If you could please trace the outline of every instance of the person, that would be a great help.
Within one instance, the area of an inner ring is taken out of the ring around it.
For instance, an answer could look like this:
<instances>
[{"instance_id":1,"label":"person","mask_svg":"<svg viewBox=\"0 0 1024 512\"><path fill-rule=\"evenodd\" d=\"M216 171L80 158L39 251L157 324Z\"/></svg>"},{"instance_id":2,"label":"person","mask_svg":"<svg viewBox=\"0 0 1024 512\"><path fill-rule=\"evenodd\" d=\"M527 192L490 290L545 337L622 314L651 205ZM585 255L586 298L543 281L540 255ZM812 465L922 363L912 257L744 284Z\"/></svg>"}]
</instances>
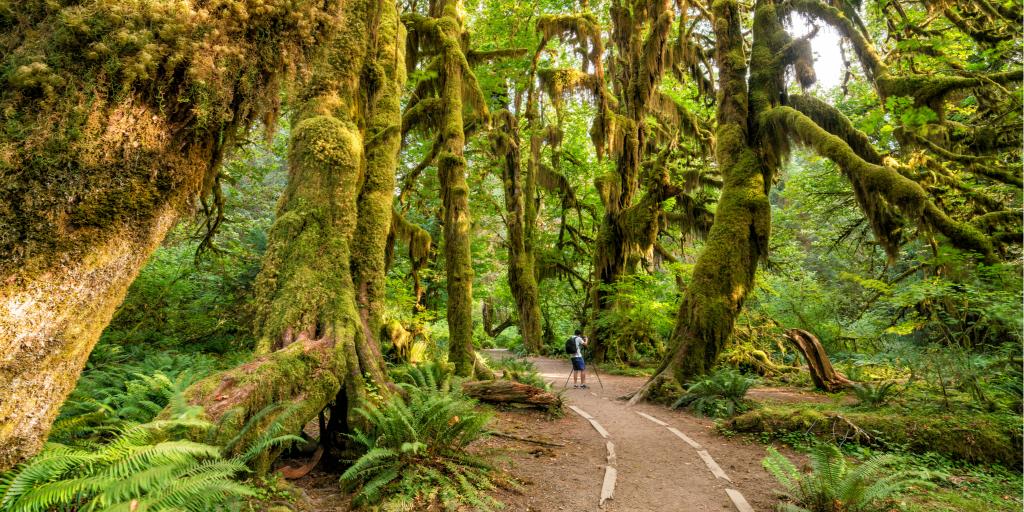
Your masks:
<instances>
[{"instance_id":1,"label":"person","mask_svg":"<svg viewBox=\"0 0 1024 512\"><path fill-rule=\"evenodd\" d=\"M575 353L571 355L571 360L573 371L573 376L574 388L587 389L586 380L585 364L582 352L582 347L587 346L588 342L587 337L583 336L580 329L576 329L573 338L576 345L576 349Z\"/></svg>"}]
</instances>

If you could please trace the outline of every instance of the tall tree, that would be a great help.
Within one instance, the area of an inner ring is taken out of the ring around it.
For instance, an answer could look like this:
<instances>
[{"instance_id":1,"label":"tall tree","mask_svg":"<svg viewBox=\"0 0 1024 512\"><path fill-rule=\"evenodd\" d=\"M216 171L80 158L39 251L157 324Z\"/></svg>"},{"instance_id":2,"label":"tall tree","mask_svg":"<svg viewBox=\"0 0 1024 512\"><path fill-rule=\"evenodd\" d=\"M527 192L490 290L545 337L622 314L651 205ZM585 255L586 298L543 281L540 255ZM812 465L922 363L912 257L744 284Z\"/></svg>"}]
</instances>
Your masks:
<instances>
[{"instance_id":1,"label":"tall tree","mask_svg":"<svg viewBox=\"0 0 1024 512\"><path fill-rule=\"evenodd\" d=\"M427 15L409 14L404 17L410 29L411 65L418 65L420 53L432 57L422 64L424 68L436 73L436 77L425 79L418 84L403 121L403 129L419 126L428 126L431 119L436 120L437 135L428 159L436 161L440 183L443 211L443 235L447 294L447 320L449 331L449 359L458 375L473 375L478 363L473 344L472 305L473 271L470 248L472 223L470 215L464 151L466 142L466 105L474 115L469 121L479 126L489 123L489 111L467 57L469 38L463 26L463 8L460 0L431 0Z\"/></svg>"},{"instance_id":2,"label":"tall tree","mask_svg":"<svg viewBox=\"0 0 1024 512\"><path fill-rule=\"evenodd\" d=\"M387 394L389 387L378 343L383 294L385 245L392 222L392 193L401 132L400 97L405 78L404 55L405 31L394 3L387 0L352 0L340 12L340 28L316 63L312 76L298 99L289 155L289 179L270 233L262 268L256 282L257 359L239 367L201 380L185 393L191 401L204 405L210 419L231 418L232 425L240 426L268 405L286 403L292 406L264 417L267 422L280 418L290 431L296 431L331 404L328 432L321 432L321 442L331 446L335 434L347 431L355 407L365 405L370 388Z\"/></svg>"},{"instance_id":3,"label":"tall tree","mask_svg":"<svg viewBox=\"0 0 1024 512\"><path fill-rule=\"evenodd\" d=\"M230 9L210 0L117 2L90 0L65 4L31 0L7 4L0 18L0 53L5 71L0 77L0 96L5 128L0 134L0 397L0 470L40 450L58 410L73 387L95 343L144 262L196 196L208 194L218 186L218 163L256 119L271 123L278 108L281 86L330 32L337 6L333 1L271 1L258 5L238 2Z\"/></svg>"},{"instance_id":4,"label":"tall tree","mask_svg":"<svg viewBox=\"0 0 1024 512\"><path fill-rule=\"evenodd\" d=\"M494 153L500 158L501 176L504 190L508 259L507 279L516 305L517 317L516 323L523 340L523 344L529 353L538 354L542 346L541 314L535 249L534 245L537 214L536 199L536 155L531 154L530 165L524 167L521 161L519 128L517 118L510 111L503 111L498 114L497 126L493 133ZM531 148L537 148L536 137L531 137Z\"/></svg>"},{"instance_id":5,"label":"tall tree","mask_svg":"<svg viewBox=\"0 0 1024 512\"><path fill-rule=\"evenodd\" d=\"M716 143L716 160L725 181L711 231L680 305L669 352L656 375L633 397L635 401L670 380L681 385L712 368L752 287L757 262L766 256L771 220L767 193L792 144L798 144L834 162L853 186L856 197L880 244L894 257L905 237L903 225L914 222L922 233L940 235L950 244L976 253L983 261L994 259L994 238L983 230L994 231L984 220L990 215L1002 215L1004 208L997 204L996 211L979 216L968 213L964 220L952 216L912 175L907 165L876 151L868 137L835 108L808 95L788 95L785 77L790 68L804 88L815 81L809 38L814 34L795 39L786 32L783 22L794 11L835 27L852 45L879 98L907 98L912 106L931 110L936 129L947 131L956 126L942 115L953 92L982 95L985 90L999 91L1006 82L1021 81L1021 70L923 75L912 70L901 73L884 64L869 40L863 24L858 25L841 10L818 0L758 1L755 6L749 56L742 31L743 5L733 0L717 0L706 15L714 30L715 60L719 69ZM1019 109L1010 93L990 106L994 115L1019 116Z\"/></svg>"},{"instance_id":6,"label":"tall tree","mask_svg":"<svg viewBox=\"0 0 1024 512\"><path fill-rule=\"evenodd\" d=\"M591 329L594 335L593 358L599 362L605 358L610 339L598 320L615 302L612 287L623 274L635 271L642 259L650 257L664 219L663 202L672 197L684 196L686 191L670 171L668 163L680 157L682 143L702 148L710 146L710 134L688 108L659 90L662 79L670 70L681 80L695 80L700 91L704 88L704 71L700 66L700 54L689 47L684 26L676 24L675 7L670 1L628 2L616 0L609 6L612 24L610 38L612 60L605 67L602 31L595 16L589 12L573 15L545 16L538 19L538 30L544 35L538 55L550 39L557 37L572 44L583 61L583 69L559 68L540 69L537 74L556 107L568 93L582 92L594 99L597 110L590 133L598 156L608 154L614 161L614 170L594 180L604 207L604 214L593 252L593 268ZM675 26L680 36L673 41L670 36Z\"/></svg>"}]
</instances>

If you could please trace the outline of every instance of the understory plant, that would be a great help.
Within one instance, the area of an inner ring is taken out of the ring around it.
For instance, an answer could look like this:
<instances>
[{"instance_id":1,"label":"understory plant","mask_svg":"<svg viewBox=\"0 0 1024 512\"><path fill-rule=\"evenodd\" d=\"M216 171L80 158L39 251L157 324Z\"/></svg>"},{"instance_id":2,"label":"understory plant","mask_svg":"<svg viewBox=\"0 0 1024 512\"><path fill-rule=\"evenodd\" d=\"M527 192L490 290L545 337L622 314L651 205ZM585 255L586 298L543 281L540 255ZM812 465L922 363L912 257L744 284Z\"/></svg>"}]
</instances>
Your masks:
<instances>
[{"instance_id":1,"label":"understory plant","mask_svg":"<svg viewBox=\"0 0 1024 512\"><path fill-rule=\"evenodd\" d=\"M894 381L886 381L877 383L867 382L857 383L853 385L853 390L861 405L876 407L883 405L889 401L897 392Z\"/></svg>"},{"instance_id":2,"label":"understory plant","mask_svg":"<svg viewBox=\"0 0 1024 512\"><path fill-rule=\"evenodd\" d=\"M782 485L788 502L779 504L777 508L780 512L882 512L890 510L893 502L902 492L911 486L928 487L932 485L913 472L891 468L895 459L890 455L877 455L857 465L850 465L837 447L827 442L814 447L809 455L812 471L804 474L787 458L771 447L767 448L768 455L762 462L763 467Z\"/></svg>"},{"instance_id":3,"label":"understory plant","mask_svg":"<svg viewBox=\"0 0 1024 512\"><path fill-rule=\"evenodd\" d=\"M280 434L280 419L274 422L261 434L235 451L237 455L228 458L229 448L208 444L218 429L214 424L200 419L202 408L188 405L179 391L171 397L169 419L157 419L142 423L123 422L111 427L102 441L92 440L96 429L90 425L85 436L70 436L77 444L48 443L40 454L0 476L0 510L15 512L72 511L205 511L214 510L256 494L256 490L239 479L249 471L249 463L267 450L300 438ZM208 442L197 442L192 439L206 433Z\"/></svg>"},{"instance_id":4,"label":"understory plant","mask_svg":"<svg viewBox=\"0 0 1024 512\"><path fill-rule=\"evenodd\" d=\"M496 370L502 370L504 378L546 390L550 390L550 386L539 373L536 366L530 361L524 358L506 358L490 361L490 366Z\"/></svg>"},{"instance_id":5,"label":"understory plant","mask_svg":"<svg viewBox=\"0 0 1024 512\"><path fill-rule=\"evenodd\" d=\"M490 463L466 450L469 445L485 436L490 416L475 409L475 403L458 395L408 385L406 398L395 396L379 406L357 409L366 421L366 428L356 428L351 438L366 451L340 478L343 488L356 491L355 504L380 506L388 510L423 510L438 506L452 511L466 505L473 510L490 510L500 507L500 503L486 493L495 486Z\"/></svg>"},{"instance_id":6,"label":"understory plant","mask_svg":"<svg viewBox=\"0 0 1024 512\"><path fill-rule=\"evenodd\" d=\"M711 417L727 417L749 409L751 404L744 398L750 388L757 383L757 379L746 376L731 368L722 368L692 383L681 397L673 404L672 408L687 407L699 414Z\"/></svg>"}]
</instances>

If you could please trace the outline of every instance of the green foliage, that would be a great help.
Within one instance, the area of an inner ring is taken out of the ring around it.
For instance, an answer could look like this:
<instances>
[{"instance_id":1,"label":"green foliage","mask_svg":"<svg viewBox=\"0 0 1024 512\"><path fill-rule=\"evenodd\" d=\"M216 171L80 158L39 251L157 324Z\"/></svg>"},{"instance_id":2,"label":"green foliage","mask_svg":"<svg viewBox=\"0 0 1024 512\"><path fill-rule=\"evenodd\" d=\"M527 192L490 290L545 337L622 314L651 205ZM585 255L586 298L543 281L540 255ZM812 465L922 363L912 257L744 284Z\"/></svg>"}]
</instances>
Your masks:
<instances>
[{"instance_id":1,"label":"green foliage","mask_svg":"<svg viewBox=\"0 0 1024 512\"><path fill-rule=\"evenodd\" d=\"M862 405L874 407L880 406L884 404L894 395L898 392L893 381L877 382L879 383L868 382L856 383L853 387L854 393Z\"/></svg>"},{"instance_id":2,"label":"green foliage","mask_svg":"<svg viewBox=\"0 0 1024 512\"><path fill-rule=\"evenodd\" d=\"M235 151L222 167L222 188L225 216L211 242L212 248L197 254L201 239L195 235L205 230L204 219L188 219L176 226L152 256L133 283L110 325L102 335L103 341L127 345L137 344L152 348L156 346L179 350L227 353L251 347L253 318L250 304L254 283L267 242L266 233L273 219L276 200L284 186L286 171L284 160L287 147L288 131L286 127L275 132L272 142L247 145Z\"/></svg>"},{"instance_id":3,"label":"green foliage","mask_svg":"<svg viewBox=\"0 0 1024 512\"><path fill-rule=\"evenodd\" d=\"M179 353L175 351L154 351L136 345L123 346L103 341L96 346L75 389L64 403L50 436L50 441L75 444L100 439L118 428L137 423L148 423L191 383L229 362L201 353Z\"/></svg>"},{"instance_id":4,"label":"green foliage","mask_svg":"<svg viewBox=\"0 0 1024 512\"><path fill-rule=\"evenodd\" d=\"M451 394L410 386L407 398L394 397L378 407L359 409L367 424L365 430L358 427L351 438L366 451L340 478L343 487L357 491L356 503L368 505L380 505L389 510L423 510L439 505L451 511L465 505L475 510L497 509L501 504L483 492L494 487L491 465L483 458L467 452L468 445L484 437L489 415L476 410L474 402Z\"/></svg>"},{"instance_id":5,"label":"green foliage","mask_svg":"<svg viewBox=\"0 0 1024 512\"><path fill-rule=\"evenodd\" d=\"M180 390L167 391L175 386L158 378L141 380L145 383L159 383L155 387L167 399L170 411L167 418L140 423L127 422L106 425L107 437L98 441L84 437L98 430L90 427L84 434L73 429L75 417L64 420L64 434L77 441L79 446L50 442L40 454L8 472L0 474L0 509L14 512L92 510L169 511L173 510L204 511L213 510L256 494L254 488L237 480L249 471L247 463L269 450L300 438L281 434L281 420L275 421L239 451L240 455L228 458L223 454L231 451L242 434L223 447L190 440L205 433L208 439L215 438L219 427L201 419L202 409L187 404ZM267 413L261 412L249 421L241 432L249 431ZM156 415L145 408L143 415Z\"/></svg>"},{"instance_id":6,"label":"green foliage","mask_svg":"<svg viewBox=\"0 0 1024 512\"><path fill-rule=\"evenodd\" d=\"M601 333L607 345L606 360L616 362L638 363L643 361L656 360L665 352L665 342L671 333L674 322L675 305L674 300L675 293L674 284L663 282L667 277L636 273L623 277L613 285L605 285L613 295L615 306L604 311L596 321L595 328Z\"/></svg>"},{"instance_id":7,"label":"green foliage","mask_svg":"<svg viewBox=\"0 0 1024 512\"><path fill-rule=\"evenodd\" d=\"M509 357L500 359L492 359L488 358L488 363L491 368L495 370L501 370L504 378L550 391L551 387L549 383L540 375L535 365L530 361L524 358L518 357Z\"/></svg>"},{"instance_id":8,"label":"green foliage","mask_svg":"<svg viewBox=\"0 0 1024 512\"><path fill-rule=\"evenodd\" d=\"M751 408L749 403L744 398L748 390L757 383L757 379L745 376L730 368L722 368L691 384L683 395L673 404L673 408L688 407L699 414L712 417L728 417Z\"/></svg>"},{"instance_id":9,"label":"green foliage","mask_svg":"<svg viewBox=\"0 0 1024 512\"><path fill-rule=\"evenodd\" d=\"M402 365L391 370L391 376L394 381L407 390L419 390L428 392L444 394L459 393L459 388L453 384L454 376L454 368L448 363L441 361L429 361L425 363Z\"/></svg>"},{"instance_id":10,"label":"green foliage","mask_svg":"<svg viewBox=\"0 0 1024 512\"><path fill-rule=\"evenodd\" d=\"M810 452L812 473L802 474L791 461L773 448L768 448L768 456L761 462L765 468L783 487L790 502L779 505L778 510L785 512L884 512L891 509L890 504L899 493L912 486L930 486L931 484L906 471L894 471L889 468L894 459L884 455L875 457L856 465L851 466L837 447L831 444L820 444Z\"/></svg>"}]
</instances>

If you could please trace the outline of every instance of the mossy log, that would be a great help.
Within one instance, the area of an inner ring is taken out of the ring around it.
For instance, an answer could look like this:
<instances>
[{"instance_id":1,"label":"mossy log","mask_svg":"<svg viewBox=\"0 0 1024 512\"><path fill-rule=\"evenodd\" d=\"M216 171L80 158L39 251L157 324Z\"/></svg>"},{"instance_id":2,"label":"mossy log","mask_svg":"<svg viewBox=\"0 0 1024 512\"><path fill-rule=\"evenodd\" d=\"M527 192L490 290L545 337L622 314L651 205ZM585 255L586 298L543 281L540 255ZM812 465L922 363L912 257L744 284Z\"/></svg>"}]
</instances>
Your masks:
<instances>
[{"instance_id":1,"label":"mossy log","mask_svg":"<svg viewBox=\"0 0 1024 512\"><path fill-rule=\"evenodd\" d=\"M62 403L71 391L93 347L141 267L196 196L213 188L222 157L256 120L264 119L272 126L283 82L304 64L334 26L335 1L269 0L257 9L241 2L238 9L214 9L204 0L143 0L133 1L87 0L75 2L5 2L0 19L0 106L5 129L0 132L0 397L0 471L38 452Z\"/></svg>"},{"instance_id":2,"label":"mossy log","mask_svg":"<svg viewBox=\"0 0 1024 512\"><path fill-rule=\"evenodd\" d=\"M725 425L728 430L745 433L766 433L778 435L789 433L810 433L834 442L853 442L864 445L898 447L920 453L935 452L973 463L996 463L1019 469L1022 463L1022 439L1019 421L1005 420L983 414L958 415L913 413L909 411L830 411L798 406L764 406L729 420Z\"/></svg>"},{"instance_id":3,"label":"mossy log","mask_svg":"<svg viewBox=\"0 0 1024 512\"><path fill-rule=\"evenodd\" d=\"M562 408L562 400L554 394L533 386L506 379L495 379L497 380L474 381L464 383L461 388L466 395L483 402L495 404L509 404L520 405L545 410L556 410Z\"/></svg>"},{"instance_id":4,"label":"mossy log","mask_svg":"<svg viewBox=\"0 0 1024 512\"><path fill-rule=\"evenodd\" d=\"M820 341L810 332L800 329L789 329L785 331L786 336L799 350L808 364L809 372L815 387L827 392L834 392L851 387L855 384L844 375L834 369L826 352Z\"/></svg>"}]
</instances>

